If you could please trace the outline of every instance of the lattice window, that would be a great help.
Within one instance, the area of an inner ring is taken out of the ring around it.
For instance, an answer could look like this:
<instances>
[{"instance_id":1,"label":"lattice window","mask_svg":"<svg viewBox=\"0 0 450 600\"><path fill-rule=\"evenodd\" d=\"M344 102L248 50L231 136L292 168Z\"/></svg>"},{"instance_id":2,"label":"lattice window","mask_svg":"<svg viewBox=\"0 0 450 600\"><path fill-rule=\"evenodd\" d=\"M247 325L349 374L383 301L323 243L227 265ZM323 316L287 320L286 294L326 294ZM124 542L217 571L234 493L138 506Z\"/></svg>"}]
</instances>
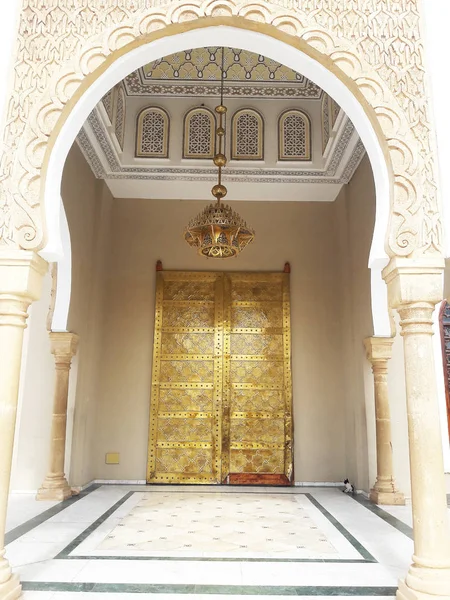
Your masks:
<instances>
[{"instance_id":1,"label":"lattice window","mask_svg":"<svg viewBox=\"0 0 450 600\"><path fill-rule=\"evenodd\" d=\"M203 108L196 108L187 113L184 120L184 137L183 158L200 158L209 159L213 157L214 153L215 125L215 119L214 115L210 110Z\"/></svg>"},{"instance_id":2,"label":"lattice window","mask_svg":"<svg viewBox=\"0 0 450 600\"><path fill-rule=\"evenodd\" d=\"M231 158L238 160L263 160L263 147L264 125L263 118L257 111L250 109L241 109L234 114L232 120L232 144Z\"/></svg>"},{"instance_id":3,"label":"lattice window","mask_svg":"<svg viewBox=\"0 0 450 600\"><path fill-rule=\"evenodd\" d=\"M122 151L124 146L125 124L126 109L125 106L125 96L124 91L122 87L119 87L117 95L116 108L115 112L114 127L115 135Z\"/></svg>"},{"instance_id":4,"label":"lattice window","mask_svg":"<svg viewBox=\"0 0 450 600\"><path fill-rule=\"evenodd\" d=\"M330 122L330 97L325 92L322 97L321 111L322 115L322 153L324 154L330 138L331 129Z\"/></svg>"},{"instance_id":5,"label":"lattice window","mask_svg":"<svg viewBox=\"0 0 450 600\"><path fill-rule=\"evenodd\" d=\"M112 88L104 95L102 99L102 103L105 109L105 110L111 124L113 122L114 104L114 88Z\"/></svg>"},{"instance_id":6,"label":"lattice window","mask_svg":"<svg viewBox=\"0 0 450 600\"><path fill-rule=\"evenodd\" d=\"M297 110L288 110L282 114L279 120L279 160L300 161L307 161L311 160L311 130L309 117L301 111Z\"/></svg>"},{"instance_id":7,"label":"lattice window","mask_svg":"<svg viewBox=\"0 0 450 600\"><path fill-rule=\"evenodd\" d=\"M165 110L157 107L148 107L142 111L138 116L137 125L136 152L136 157L168 158L169 142L169 117Z\"/></svg>"}]
</instances>

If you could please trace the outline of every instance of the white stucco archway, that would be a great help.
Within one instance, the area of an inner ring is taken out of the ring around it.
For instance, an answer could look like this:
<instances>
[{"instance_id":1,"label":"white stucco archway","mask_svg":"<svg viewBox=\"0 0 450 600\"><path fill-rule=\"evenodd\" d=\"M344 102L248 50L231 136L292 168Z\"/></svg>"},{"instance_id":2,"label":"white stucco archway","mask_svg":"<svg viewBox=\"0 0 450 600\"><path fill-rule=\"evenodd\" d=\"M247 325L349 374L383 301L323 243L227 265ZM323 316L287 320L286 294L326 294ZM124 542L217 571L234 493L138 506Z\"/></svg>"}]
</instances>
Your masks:
<instances>
[{"instance_id":1,"label":"white stucco archway","mask_svg":"<svg viewBox=\"0 0 450 600\"><path fill-rule=\"evenodd\" d=\"M48 243L41 253L46 260L59 262L58 275L57 298L52 327L55 330L66 330L70 299L70 238L60 195L63 168L69 151L81 127L91 111L107 91L131 72L147 63L166 55L196 47L224 45L235 47L267 56L302 74L316 83L334 98L352 120L367 151L373 171L376 193L376 219L369 260L372 276L372 312L375 335L390 336L391 332L388 312L387 289L381 277L381 271L388 261L384 248L390 210L390 188L388 166L375 131L361 103L342 81L322 64L295 47L265 34L229 26L222 25L201 28L161 38L133 49L119 58L91 84L73 108L65 121L52 149L44 182L45 214L48 231Z\"/></svg>"}]
</instances>

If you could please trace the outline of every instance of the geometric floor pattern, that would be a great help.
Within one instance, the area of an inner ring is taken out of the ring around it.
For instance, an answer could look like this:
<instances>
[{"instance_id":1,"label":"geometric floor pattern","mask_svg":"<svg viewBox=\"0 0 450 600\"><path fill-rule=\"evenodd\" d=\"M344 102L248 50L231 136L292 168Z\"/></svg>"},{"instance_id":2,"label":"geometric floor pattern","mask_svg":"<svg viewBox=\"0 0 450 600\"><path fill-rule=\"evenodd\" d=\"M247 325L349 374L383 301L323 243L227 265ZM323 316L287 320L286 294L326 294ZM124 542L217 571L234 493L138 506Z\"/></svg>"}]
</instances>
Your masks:
<instances>
[{"instance_id":1,"label":"geometric floor pattern","mask_svg":"<svg viewBox=\"0 0 450 600\"><path fill-rule=\"evenodd\" d=\"M169 553L173 556L205 556L217 558L245 557L309 558L316 559L339 558L340 554L321 528L316 515L317 509L302 495L200 494L187 495L179 492L135 494L136 502L127 515L111 530L106 522L105 538L93 549L96 555L156 556Z\"/></svg>"},{"instance_id":2,"label":"geometric floor pattern","mask_svg":"<svg viewBox=\"0 0 450 600\"><path fill-rule=\"evenodd\" d=\"M26 600L91 600L103 598L121 600L184 598L244 598L262 596L268 598L313 597L394 598L398 577L403 577L410 563L413 550L409 507L396 507L391 511L370 504L362 496L350 497L335 488L259 488L251 487L94 485L80 495L62 503L37 503L31 497L11 502L8 516L7 555L15 571L20 574Z\"/></svg>"}]
</instances>

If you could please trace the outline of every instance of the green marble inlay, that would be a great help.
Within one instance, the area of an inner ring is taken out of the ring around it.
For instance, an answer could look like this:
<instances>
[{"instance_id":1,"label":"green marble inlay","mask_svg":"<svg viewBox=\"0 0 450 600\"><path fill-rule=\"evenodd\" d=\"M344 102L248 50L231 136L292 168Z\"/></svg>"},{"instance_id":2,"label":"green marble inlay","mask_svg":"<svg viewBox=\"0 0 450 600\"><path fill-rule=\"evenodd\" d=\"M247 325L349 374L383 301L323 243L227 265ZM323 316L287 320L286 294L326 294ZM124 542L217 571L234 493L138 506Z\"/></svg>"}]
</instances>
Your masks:
<instances>
[{"instance_id":1,"label":"green marble inlay","mask_svg":"<svg viewBox=\"0 0 450 600\"><path fill-rule=\"evenodd\" d=\"M351 496L354 500L369 510L383 520L408 537L413 540L413 529L408 525L402 521L381 508L377 505L373 503L362 495L358 493L358 495Z\"/></svg>"},{"instance_id":2,"label":"green marble inlay","mask_svg":"<svg viewBox=\"0 0 450 600\"><path fill-rule=\"evenodd\" d=\"M159 594L187 594L208 595L212 594L225 595L252 595L265 596L269 595L282 596L389 596L395 597L396 587L341 586L337 587L327 586L263 586L221 585L173 584L129 584L65 582L34 582L26 581L21 583L24 591L82 592L105 593L136 593Z\"/></svg>"},{"instance_id":3,"label":"green marble inlay","mask_svg":"<svg viewBox=\"0 0 450 600\"><path fill-rule=\"evenodd\" d=\"M90 535L122 505L135 493L131 491L126 494L108 510L104 513L69 544L55 557L56 559L67 558L70 553L77 547Z\"/></svg>"},{"instance_id":4,"label":"green marble inlay","mask_svg":"<svg viewBox=\"0 0 450 600\"><path fill-rule=\"evenodd\" d=\"M308 499L330 522L351 544L365 560L372 562L377 562L376 560L348 530L315 499L310 493L305 494Z\"/></svg>"},{"instance_id":5,"label":"green marble inlay","mask_svg":"<svg viewBox=\"0 0 450 600\"><path fill-rule=\"evenodd\" d=\"M361 564L378 562L376 560L356 559L318 559L284 558L256 558L234 557L204 557L162 556L109 556L100 555L94 556L72 555L64 556L58 555L54 559L77 560L117 560L122 561L126 560L137 561L165 561L188 562L249 562L288 563L334 563Z\"/></svg>"},{"instance_id":6,"label":"green marble inlay","mask_svg":"<svg viewBox=\"0 0 450 600\"><path fill-rule=\"evenodd\" d=\"M68 499L57 504L6 533L5 538L5 543L6 545L11 543L51 518L99 488L102 484L93 484L78 494L73 496Z\"/></svg>"}]
</instances>

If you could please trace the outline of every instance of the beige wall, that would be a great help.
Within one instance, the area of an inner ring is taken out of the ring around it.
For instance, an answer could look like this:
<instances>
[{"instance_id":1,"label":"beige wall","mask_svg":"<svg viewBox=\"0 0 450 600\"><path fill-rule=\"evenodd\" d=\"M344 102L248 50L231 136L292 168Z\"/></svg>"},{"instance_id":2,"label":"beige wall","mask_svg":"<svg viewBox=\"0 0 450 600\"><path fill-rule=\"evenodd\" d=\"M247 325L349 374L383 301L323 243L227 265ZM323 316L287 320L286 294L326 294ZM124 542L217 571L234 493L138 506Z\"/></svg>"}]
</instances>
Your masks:
<instances>
[{"instance_id":1,"label":"beige wall","mask_svg":"<svg viewBox=\"0 0 450 600\"><path fill-rule=\"evenodd\" d=\"M69 430L73 432L68 441L71 448L70 477L69 484L76 486L83 485L94 479L95 471L92 458L95 433L94 424L95 407L99 384L98 371L101 351L102 322L104 311L104 291L105 263L111 244L111 240L109 228L112 197L106 185L101 181L95 179L77 145L74 144L67 160L62 180L62 196L70 231L72 254L72 287L70 308L68 322L68 330L77 333L80 338L78 352L72 367L77 376L71 378L71 400L69 407L73 412L73 423L69 423Z\"/></svg>"},{"instance_id":2,"label":"beige wall","mask_svg":"<svg viewBox=\"0 0 450 600\"><path fill-rule=\"evenodd\" d=\"M292 331L292 354L295 415L295 475L297 480L308 481L341 480L345 474L343 397L339 371L340 341L340 323L333 313L333 296L339 284L334 240L335 236L333 212L330 205L306 203L270 203L240 202L239 213L257 230L256 240L237 259L221 262L203 259L185 244L182 234L185 224L205 206L203 202L132 200L114 200L112 223L112 237L114 241L109 263L107 288L108 306L105 323L94 451L96 478L144 480L146 471L150 385L150 372L152 357L156 259L161 259L166 270L254 270L281 271L286 260L291 263ZM121 452L120 465L104 465L105 452Z\"/></svg>"},{"instance_id":3,"label":"beige wall","mask_svg":"<svg viewBox=\"0 0 450 600\"><path fill-rule=\"evenodd\" d=\"M369 455L373 456L375 446L373 397L368 396L372 391L372 381L369 364L365 356L363 339L374 334L371 312L370 272L368 268L368 260L375 216L375 193L370 164L366 156L351 181L344 189L334 204L336 219L340 259L340 298L342 314L342 350L345 398L345 432L347 475L357 488L367 490L370 485L369 470ZM371 444L370 453L368 439Z\"/></svg>"},{"instance_id":4,"label":"beige wall","mask_svg":"<svg viewBox=\"0 0 450 600\"><path fill-rule=\"evenodd\" d=\"M351 181L343 190L334 205L338 235L340 263L343 355L343 367L345 391L345 426L347 475L358 488L366 491L375 483L377 470L376 457L375 409L371 366L365 355L363 339L374 334L371 313L371 289L370 272L367 267L375 218L375 191L370 164L366 155ZM403 351L402 337L397 333L394 341L392 358L389 364L388 380L391 415L394 473L399 489L410 498L409 465Z\"/></svg>"}]
</instances>

